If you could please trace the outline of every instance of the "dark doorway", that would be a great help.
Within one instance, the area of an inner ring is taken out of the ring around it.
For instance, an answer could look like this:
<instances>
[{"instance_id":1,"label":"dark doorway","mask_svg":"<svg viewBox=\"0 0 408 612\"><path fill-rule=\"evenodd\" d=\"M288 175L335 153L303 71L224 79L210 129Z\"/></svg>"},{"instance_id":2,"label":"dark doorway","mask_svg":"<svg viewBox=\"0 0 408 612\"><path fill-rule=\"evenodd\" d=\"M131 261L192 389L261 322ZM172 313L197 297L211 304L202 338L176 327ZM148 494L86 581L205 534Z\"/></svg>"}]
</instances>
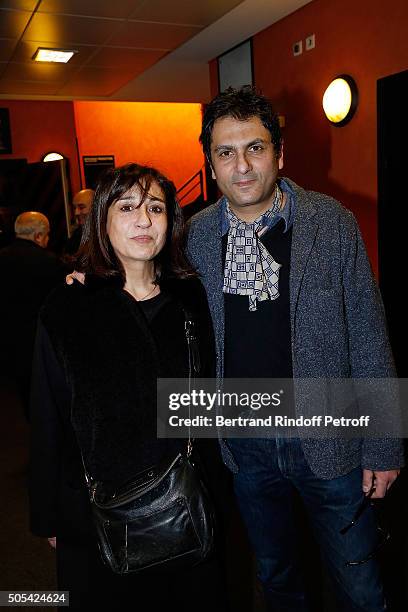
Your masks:
<instances>
[{"instance_id":1,"label":"dark doorway","mask_svg":"<svg viewBox=\"0 0 408 612\"><path fill-rule=\"evenodd\" d=\"M378 234L380 286L385 306L391 340L399 377L408 377L407 312L405 288L405 267L407 259L406 253L408 236L408 199L405 183L407 168L408 123L406 117L408 105L408 70L382 79L377 82L378 123L378 187L379 191L378 214Z\"/></svg>"},{"instance_id":2,"label":"dark doorway","mask_svg":"<svg viewBox=\"0 0 408 612\"><path fill-rule=\"evenodd\" d=\"M70 199L69 178L69 170L66 160L47 162L39 162L28 164L26 159L18 159L14 160L0 160L0 249L14 239L14 222L18 214L25 211L32 210L44 213L49 219L51 226L49 249L60 253L68 237L69 212L68 208Z\"/></svg>"},{"instance_id":3,"label":"dark doorway","mask_svg":"<svg viewBox=\"0 0 408 612\"><path fill-rule=\"evenodd\" d=\"M384 301L391 342L396 362L399 377L408 378L407 313L405 286L406 251L408 238L408 199L405 187L407 160L408 127L406 117L406 110L408 106L408 70L382 79L377 82L378 126L378 232L380 287ZM404 471L387 494L383 511L391 536L389 544L384 550L383 564L385 585L388 598L388 609L392 612L405 612L408 608L408 534L406 517L408 513L408 471Z\"/></svg>"},{"instance_id":4,"label":"dark doorway","mask_svg":"<svg viewBox=\"0 0 408 612\"><path fill-rule=\"evenodd\" d=\"M23 210L36 210L46 215L49 219L51 228L48 248L57 253L61 252L68 237L68 217L67 210L69 199L68 186L69 182L67 171L66 160L60 160L49 162L39 162L28 164L21 180L24 197Z\"/></svg>"}]
</instances>

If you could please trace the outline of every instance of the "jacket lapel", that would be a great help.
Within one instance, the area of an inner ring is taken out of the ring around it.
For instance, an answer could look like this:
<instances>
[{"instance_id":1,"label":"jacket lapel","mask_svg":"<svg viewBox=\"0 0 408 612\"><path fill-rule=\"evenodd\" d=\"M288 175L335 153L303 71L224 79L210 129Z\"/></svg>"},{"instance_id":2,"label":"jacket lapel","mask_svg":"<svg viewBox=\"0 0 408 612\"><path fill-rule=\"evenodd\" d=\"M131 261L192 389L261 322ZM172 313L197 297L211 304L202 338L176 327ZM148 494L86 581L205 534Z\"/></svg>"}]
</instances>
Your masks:
<instances>
[{"instance_id":1,"label":"jacket lapel","mask_svg":"<svg viewBox=\"0 0 408 612\"><path fill-rule=\"evenodd\" d=\"M296 210L293 228L291 254L290 285L290 310L292 334L294 333L296 311L298 304L299 292L309 256L316 238L318 227L315 217L317 211L308 196L305 190L301 189L294 182L285 179L291 186L295 193L296 203Z\"/></svg>"},{"instance_id":2,"label":"jacket lapel","mask_svg":"<svg viewBox=\"0 0 408 612\"><path fill-rule=\"evenodd\" d=\"M200 229L200 261L199 270L203 284L205 285L209 306L212 316L219 364L218 375L222 377L223 364L224 350L224 305L223 282L222 244L221 225L221 206L217 203L211 212L206 218Z\"/></svg>"}]
</instances>

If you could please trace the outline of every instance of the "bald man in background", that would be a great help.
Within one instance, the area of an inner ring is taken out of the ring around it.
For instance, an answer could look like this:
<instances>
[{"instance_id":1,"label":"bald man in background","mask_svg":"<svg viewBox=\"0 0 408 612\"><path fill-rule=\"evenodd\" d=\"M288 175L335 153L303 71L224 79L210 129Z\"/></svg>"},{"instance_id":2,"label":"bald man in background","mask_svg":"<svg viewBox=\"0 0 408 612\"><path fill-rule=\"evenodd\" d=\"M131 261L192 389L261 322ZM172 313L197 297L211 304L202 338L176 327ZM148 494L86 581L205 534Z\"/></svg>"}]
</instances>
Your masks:
<instances>
[{"instance_id":1,"label":"bald man in background","mask_svg":"<svg viewBox=\"0 0 408 612\"><path fill-rule=\"evenodd\" d=\"M64 268L56 256L47 250L50 230L50 225L46 216L41 213L32 211L20 214L15 221L15 239L12 244L0 250L0 273L2 281L2 296L0 303L1 347L0 358L1 368L16 381L22 399L25 413L28 418L28 406L32 353L36 330L38 312L46 296L64 278Z\"/></svg>"},{"instance_id":2,"label":"bald man in background","mask_svg":"<svg viewBox=\"0 0 408 612\"><path fill-rule=\"evenodd\" d=\"M82 236L82 232L83 226L90 211L94 195L94 191L91 189L83 189L75 194L72 202L74 214L77 226L65 246L64 252L69 255L75 254L79 248Z\"/></svg>"}]
</instances>

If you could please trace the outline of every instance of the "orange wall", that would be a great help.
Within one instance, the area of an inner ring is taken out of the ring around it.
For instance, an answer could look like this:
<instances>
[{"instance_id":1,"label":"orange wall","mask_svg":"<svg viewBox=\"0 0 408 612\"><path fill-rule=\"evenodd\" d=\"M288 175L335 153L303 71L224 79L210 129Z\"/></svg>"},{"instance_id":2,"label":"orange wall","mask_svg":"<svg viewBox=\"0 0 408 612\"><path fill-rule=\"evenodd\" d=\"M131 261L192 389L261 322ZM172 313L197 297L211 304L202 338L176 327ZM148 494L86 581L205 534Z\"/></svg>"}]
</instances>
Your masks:
<instances>
[{"instance_id":1,"label":"orange wall","mask_svg":"<svg viewBox=\"0 0 408 612\"><path fill-rule=\"evenodd\" d=\"M116 166L132 161L155 166L172 179L178 189L185 182L201 168L204 162L202 151L198 141L201 125L201 105L197 104L110 102L90 102L74 101L76 128L81 156L86 155L114 155Z\"/></svg>"},{"instance_id":2,"label":"orange wall","mask_svg":"<svg viewBox=\"0 0 408 612\"><path fill-rule=\"evenodd\" d=\"M25 158L31 163L40 161L45 153L55 150L63 154L69 161L71 183L74 191L79 190L79 174L75 138L75 128L73 108L72 102L58 102L14 100L8 101L0 99L0 107L9 109L12 145L12 154L0 155L0 159Z\"/></svg>"},{"instance_id":3,"label":"orange wall","mask_svg":"<svg viewBox=\"0 0 408 612\"><path fill-rule=\"evenodd\" d=\"M286 119L286 126L283 131L285 142L285 173L303 186L328 193L339 199L356 214L362 230L373 266L377 271L377 139L376 80L408 68L408 0L394 0L391 5L381 0L315 0L253 37L255 84L274 101L276 108ZM343 128L332 127L325 119L321 105L322 94L332 78L341 73L348 73L353 76L359 89L360 102L352 122ZM291 50L293 41L303 40L312 32L316 37L316 48L294 58ZM214 88L215 69L211 73Z\"/></svg>"}]
</instances>

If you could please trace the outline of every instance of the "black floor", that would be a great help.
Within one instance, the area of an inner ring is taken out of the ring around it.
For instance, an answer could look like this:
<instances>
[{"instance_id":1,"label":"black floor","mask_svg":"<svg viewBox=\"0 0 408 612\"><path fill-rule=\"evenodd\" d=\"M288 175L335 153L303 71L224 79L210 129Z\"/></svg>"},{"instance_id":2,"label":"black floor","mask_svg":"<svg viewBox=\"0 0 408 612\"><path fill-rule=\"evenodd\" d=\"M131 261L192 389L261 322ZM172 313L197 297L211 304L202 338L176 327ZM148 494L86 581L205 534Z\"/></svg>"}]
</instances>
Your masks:
<instances>
[{"instance_id":1,"label":"black floor","mask_svg":"<svg viewBox=\"0 0 408 612\"><path fill-rule=\"evenodd\" d=\"M31 535L28 528L26 483L28 459L28 428L18 397L13 388L3 381L0 385L0 411L1 417L0 442L0 591L25 590L56 590L54 563L54 553L46 541ZM45 608L35 606L39 610L54 610L49 607ZM25 607L14 607L13 609L28 609Z\"/></svg>"},{"instance_id":2,"label":"black floor","mask_svg":"<svg viewBox=\"0 0 408 612\"><path fill-rule=\"evenodd\" d=\"M28 458L28 426L24 418L22 408L15 390L4 381L0 381L0 409L1 413L0 448L0 591L31 590L56 590L54 552L45 540L32 536L28 528L26 483ZM383 553L382 560L389 607L387 612L408 612L408 494L407 476L403 474L389 493L385 510L385 517L393 537ZM248 546L241 528L239 519L236 515L231 522L229 540L229 586L233 612L263 612L262 596L254 578L255 573ZM303 539L303 554L314 601L314 612L336 612L325 573L319 566L318 554L306 530ZM53 610L54 608L35 607L39 610Z\"/></svg>"}]
</instances>

